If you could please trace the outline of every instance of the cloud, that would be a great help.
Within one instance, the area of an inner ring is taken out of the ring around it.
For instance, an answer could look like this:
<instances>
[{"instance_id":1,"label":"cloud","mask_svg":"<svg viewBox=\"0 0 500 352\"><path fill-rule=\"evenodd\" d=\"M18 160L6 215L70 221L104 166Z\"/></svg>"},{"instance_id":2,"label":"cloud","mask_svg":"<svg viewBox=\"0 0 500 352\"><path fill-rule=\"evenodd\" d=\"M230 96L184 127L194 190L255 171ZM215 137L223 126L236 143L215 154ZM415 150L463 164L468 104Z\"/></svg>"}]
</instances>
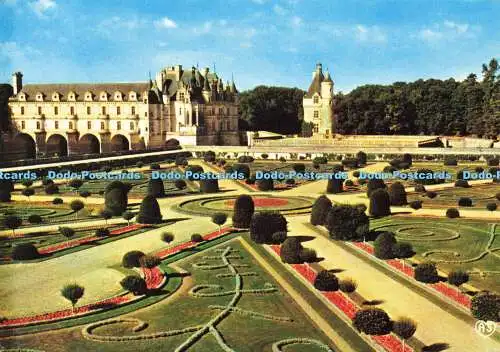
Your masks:
<instances>
[{"instance_id":1,"label":"cloud","mask_svg":"<svg viewBox=\"0 0 500 352\"><path fill-rule=\"evenodd\" d=\"M56 2L53 0L35 0L37 1L30 2L29 5L34 12L41 18L45 17L47 13L55 9L57 6Z\"/></svg>"},{"instance_id":2,"label":"cloud","mask_svg":"<svg viewBox=\"0 0 500 352\"><path fill-rule=\"evenodd\" d=\"M116 31L124 31L122 30L133 31L142 28L146 27L150 23L148 21L134 17L135 18L124 18L117 16L113 16L108 18L107 18L98 23L94 30L101 34L105 36L113 36Z\"/></svg>"},{"instance_id":3,"label":"cloud","mask_svg":"<svg viewBox=\"0 0 500 352\"><path fill-rule=\"evenodd\" d=\"M427 28L423 29L418 32L418 37L423 40L428 41L433 41L440 40L442 37L443 39L443 33L442 33L438 31Z\"/></svg>"},{"instance_id":4,"label":"cloud","mask_svg":"<svg viewBox=\"0 0 500 352\"><path fill-rule=\"evenodd\" d=\"M455 30L458 33L463 33L467 32L469 28L469 24L461 24L453 22L454 21L445 20L444 22L444 26L451 29Z\"/></svg>"},{"instance_id":5,"label":"cloud","mask_svg":"<svg viewBox=\"0 0 500 352\"><path fill-rule=\"evenodd\" d=\"M279 5L275 4L273 7L273 11L278 15L282 16L286 14L286 9Z\"/></svg>"},{"instance_id":6,"label":"cloud","mask_svg":"<svg viewBox=\"0 0 500 352\"><path fill-rule=\"evenodd\" d=\"M303 22L302 18L298 16L293 16L291 19L291 26L296 28L301 26Z\"/></svg>"},{"instance_id":7,"label":"cloud","mask_svg":"<svg viewBox=\"0 0 500 352\"><path fill-rule=\"evenodd\" d=\"M387 41L387 37L385 33L382 29L377 26L368 26L357 24L354 29L356 40L363 42L382 43Z\"/></svg>"},{"instance_id":8,"label":"cloud","mask_svg":"<svg viewBox=\"0 0 500 352\"><path fill-rule=\"evenodd\" d=\"M260 5L262 5L268 0L251 0L252 2Z\"/></svg>"},{"instance_id":9,"label":"cloud","mask_svg":"<svg viewBox=\"0 0 500 352\"><path fill-rule=\"evenodd\" d=\"M480 30L480 26L472 26L467 23L459 23L449 20L445 20L444 22L436 24L432 26L424 28L417 32L416 37L424 41L429 42L436 42L440 40L451 40L459 38L468 37L474 37L476 33Z\"/></svg>"},{"instance_id":10,"label":"cloud","mask_svg":"<svg viewBox=\"0 0 500 352\"><path fill-rule=\"evenodd\" d=\"M171 19L167 17L164 17L159 20L155 21L154 22L155 27L161 29L168 29L177 28L177 24Z\"/></svg>"}]
</instances>

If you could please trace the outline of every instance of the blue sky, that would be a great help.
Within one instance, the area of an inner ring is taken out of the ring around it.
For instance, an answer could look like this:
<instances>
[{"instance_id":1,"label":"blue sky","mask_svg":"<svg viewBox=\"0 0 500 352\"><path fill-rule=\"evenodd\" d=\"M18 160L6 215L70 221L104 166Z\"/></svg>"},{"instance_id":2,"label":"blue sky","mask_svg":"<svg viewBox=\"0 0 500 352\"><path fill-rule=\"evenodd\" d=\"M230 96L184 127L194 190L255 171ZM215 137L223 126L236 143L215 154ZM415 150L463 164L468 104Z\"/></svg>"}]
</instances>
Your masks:
<instances>
[{"instance_id":1,"label":"blue sky","mask_svg":"<svg viewBox=\"0 0 500 352\"><path fill-rule=\"evenodd\" d=\"M178 63L188 67L198 64L202 67L216 65L217 72L227 79L233 74L240 91L261 84L291 86L307 89L315 64L318 60L331 71L337 90L348 91L359 85L370 83L388 83L434 77L463 79L471 72L480 73L481 64L500 55L500 0L221 0L85 0L0 0L0 81L7 82L14 70L22 70L25 82L85 82L138 81L147 79L149 70L153 73L163 67Z\"/></svg>"}]
</instances>

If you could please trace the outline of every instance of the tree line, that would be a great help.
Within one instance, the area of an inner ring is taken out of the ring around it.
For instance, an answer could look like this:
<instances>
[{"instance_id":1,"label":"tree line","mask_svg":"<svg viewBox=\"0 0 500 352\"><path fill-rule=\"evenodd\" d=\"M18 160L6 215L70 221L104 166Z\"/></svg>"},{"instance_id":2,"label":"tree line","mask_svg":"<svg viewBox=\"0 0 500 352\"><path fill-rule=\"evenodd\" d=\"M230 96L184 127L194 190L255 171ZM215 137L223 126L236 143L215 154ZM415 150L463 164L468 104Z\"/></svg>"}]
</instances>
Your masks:
<instances>
[{"instance_id":1,"label":"tree line","mask_svg":"<svg viewBox=\"0 0 500 352\"><path fill-rule=\"evenodd\" d=\"M346 94L339 93L335 95L334 112L335 119L334 130L341 134L461 135L474 135L482 137L492 137L500 135L500 79L498 62L495 58L482 65L482 78L472 73L463 81L458 81L452 78L446 80L430 79L411 82L398 82L388 85L363 85ZM243 128L250 130L265 130L284 134L299 133L303 125L302 99L305 92L296 88L272 87L260 86L242 93L240 97L240 111Z\"/></svg>"}]
</instances>

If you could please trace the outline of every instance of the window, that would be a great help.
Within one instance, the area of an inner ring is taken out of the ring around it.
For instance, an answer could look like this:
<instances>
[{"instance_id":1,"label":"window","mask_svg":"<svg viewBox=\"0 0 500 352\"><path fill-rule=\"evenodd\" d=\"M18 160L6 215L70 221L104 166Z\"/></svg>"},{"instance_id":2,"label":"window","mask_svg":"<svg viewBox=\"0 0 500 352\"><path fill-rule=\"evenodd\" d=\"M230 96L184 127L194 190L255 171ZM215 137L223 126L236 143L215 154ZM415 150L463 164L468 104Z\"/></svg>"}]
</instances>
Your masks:
<instances>
[{"instance_id":1,"label":"window","mask_svg":"<svg viewBox=\"0 0 500 352\"><path fill-rule=\"evenodd\" d=\"M101 129L102 130L106 129L105 128L105 123L103 122L100 123Z\"/></svg>"},{"instance_id":2,"label":"window","mask_svg":"<svg viewBox=\"0 0 500 352\"><path fill-rule=\"evenodd\" d=\"M313 127L313 131L314 133L318 133L319 131L319 126L318 124L314 124Z\"/></svg>"},{"instance_id":3,"label":"window","mask_svg":"<svg viewBox=\"0 0 500 352\"><path fill-rule=\"evenodd\" d=\"M134 128L134 122L130 122L130 130L133 130Z\"/></svg>"},{"instance_id":4,"label":"window","mask_svg":"<svg viewBox=\"0 0 500 352\"><path fill-rule=\"evenodd\" d=\"M121 128L121 121L117 121L117 125L115 126L117 126L117 130L120 130Z\"/></svg>"},{"instance_id":5,"label":"window","mask_svg":"<svg viewBox=\"0 0 500 352\"><path fill-rule=\"evenodd\" d=\"M179 99L180 101L184 101L185 99L185 95L182 91L180 94L179 92Z\"/></svg>"},{"instance_id":6,"label":"window","mask_svg":"<svg viewBox=\"0 0 500 352\"><path fill-rule=\"evenodd\" d=\"M21 121L21 128L24 129L26 128L25 123L25 121Z\"/></svg>"},{"instance_id":7,"label":"window","mask_svg":"<svg viewBox=\"0 0 500 352\"><path fill-rule=\"evenodd\" d=\"M132 106L131 109L131 114L134 115L136 114L136 110L134 106Z\"/></svg>"},{"instance_id":8,"label":"window","mask_svg":"<svg viewBox=\"0 0 500 352\"><path fill-rule=\"evenodd\" d=\"M104 105L102 108L102 115L106 115L106 108Z\"/></svg>"},{"instance_id":9,"label":"window","mask_svg":"<svg viewBox=\"0 0 500 352\"><path fill-rule=\"evenodd\" d=\"M68 125L69 129L72 130L73 128L73 122L70 121Z\"/></svg>"},{"instance_id":10,"label":"window","mask_svg":"<svg viewBox=\"0 0 500 352\"><path fill-rule=\"evenodd\" d=\"M120 115L121 113L121 108L118 106L117 105L116 111L117 115Z\"/></svg>"},{"instance_id":11,"label":"window","mask_svg":"<svg viewBox=\"0 0 500 352\"><path fill-rule=\"evenodd\" d=\"M58 108L56 105L54 108L54 115L58 115Z\"/></svg>"},{"instance_id":12,"label":"window","mask_svg":"<svg viewBox=\"0 0 500 352\"><path fill-rule=\"evenodd\" d=\"M182 108L179 108L179 115L182 115Z\"/></svg>"},{"instance_id":13,"label":"window","mask_svg":"<svg viewBox=\"0 0 500 352\"><path fill-rule=\"evenodd\" d=\"M41 124L38 120L36 124L37 128L37 129L41 129Z\"/></svg>"},{"instance_id":14,"label":"window","mask_svg":"<svg viewBox=\"0 0 500 352\"><path fill-rule=\"evenodd\" d=\"M314 104L318 104L319 103L319 99L318 96L314 96L313 100Z\"/></svg>"},{"instance_id":15,"label":"window","mask_svg":"<svg viewBox=\"0 0 500 352\"><path fill-rule=\"evenodd\" d=\"M55 121L54 124L55 129L59 129L59 122L57 121Z\"/></svg>"},{"instance_id":16,"label":"window","mask_svg":"<svg viewBox=\"0 0 500 352\"><path fill-rule=\"evenodd\" d=\"M145 117L148 117L148 113L147 110L144 114Z\"/></svg>"},{"instance_id":17,"label":"window","mask_svg":"<svg viewBox=\"0 0 500 352\"><path fill-rule=\"evenodd\" d=\"M90 115L91 113L91 107L89 106L88 105L86 109L87 111L87 115Z\"/></svg>"},{"instance_id":18,"label":"window","mask_svg":"<svg viewBox=\"0 0 500 352\"><path fill-rule=\"evenodd\" d=\"M319 111L315 110L314 113L313 117L315 118L319 118Z\"/></svg>"},{"instance_id":19,"label":"window","mask_svg":"<svg viewBox=\"0 0 500 352\"><path fill-rule=\"evenodd\" d=\"M70 108L70 115L74 115L75 113L74 107L72 105Z\"/></svg>"},{"instance_id":20,"label":"window","mask_svg":"<svg viewBox=\"0 0 500 352\"><path fill-rule=\"evenodd\" d=\"M212 115L215 115L215 109L216 108L212 107Z\"/></svg>"},{"instance_id":21,"label":"window","mask_svg":"<svg viewBox=\"0 0 500 352\"><path fill-rule=\"evenodd\" d=\"M42 115L42 107L39 106L38 109L38 115Z\"/></svg>"},{"instance_id":22,"label":"window","mask_svg":"<svg viewBox=\"0 0 500 352\"><path fill-rule=\"evenodd\" d=\"M90 129L88 130L92 129L92 123L93 122L89 121L87 123L87 129Z\"/></svg>"},{"instance_id":23,"label":"window","mask_svg":"<svg viewBox=\"0 0 500 352\"><path fill-rule=\"evenodd\" d=\"M20 114L23 115L24 115L25 111L24 107L22 105L20 108Z\"/></svg>"},{"instance_id":24,"label":"window","mask_svg":"<svg viewBox=\"0 0 500 352\"><path fill-rule=\"evenodd\" d=\"M224 109L223 108L219 108L219 114L222 115L224 114Z\"/></svg>"},{"instance_id":25,"label":"window","mask_svg":"<svg viewBox=\"0 0 500 352\"><path fill-rule=\"evenodd\" d=\"M226 128L228 130L232 129L230 127L230 121L227 121L226 124L227 125Z\"/></svg>"}]
</instances>

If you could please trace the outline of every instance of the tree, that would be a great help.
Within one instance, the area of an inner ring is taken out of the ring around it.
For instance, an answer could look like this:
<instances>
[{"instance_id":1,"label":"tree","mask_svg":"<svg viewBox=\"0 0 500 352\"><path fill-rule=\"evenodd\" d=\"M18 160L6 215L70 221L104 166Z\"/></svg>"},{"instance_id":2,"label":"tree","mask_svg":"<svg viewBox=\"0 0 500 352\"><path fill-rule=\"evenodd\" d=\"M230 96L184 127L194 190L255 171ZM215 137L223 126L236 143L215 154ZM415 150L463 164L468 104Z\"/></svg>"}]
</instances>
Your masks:
<instances>
[{"instance_id":1,"label":"tree","mask_svg":"<svg viewBox=\"0 0 500 352\"><path fill-rule=\"evenodd\" d=\"M368 183L367 184L367 197L370 197L371 194L374 190L379 189L385 189L386 187L386 186L383 180L379 179L369 179Z\"/></svg>"},{"instance_id":2,"label":"tree","mask_svg":"<svg viewBox=\"0 0 500 352\"><path fill-rule=\"evenodd\" d=\"M486 209L490 211L494 211L498 208L497 204L493 202L490 202L486 204Z\"/></svg>"},{"instance_id":3,"label":"tree","mask_svg":"<svg viewBox=\"0 0 500 352\"><path fill-rule=\"evenodd\" d=\"M368 232L369 230L369 219L362 208L350 205L333 205L327 216L325 225L329 232L331 238L338 240L350 241L351 240L363 240Z\"/></svg>"},{"instance_id":4,"label":"tree","mask_svg":"<svg viewBox=\"0 0 500 352\"><path fill-rule=\"evenodd\" d=\"M202 235L198 233L196 233L191 235L191 241L197 243L203 242L204 240Z\"/></svg>"},{"instance_id":5,"label":"tree","mask_svg":"<svg viewBox=\"0 0 500 352\"><path fill-rule=\"evenodd\" d=\"M134 218L135 216L135 214L129 211L125 211L122 215L123 218L127 221L127 225L130 225L130 220Z\"/></svg>"},{"instance_id":6,"label":"tree","mask_svg":"<svg viewBox=\"0 0 500 352\"><path fill-rule=\"evenodd\" d=\"M95 231L95 236L99 237L103 237L111 235L109 229L105 228L97 228Z\"/></svg>"},{"instance_id":7,"label":"tree","mask_svg":"<svg viewBox=\"0 0 500 352\"><path fill-rule=\"evenodd\" d=\"M326 270L321 270L317 275L314 281L314 287L319 290L322 291L337 291L339 288L339 281L335 274L333 272Z\"/></svg>"},{"instance_id":8,"label":"tree","mask_svg":"<svg viewBox=\"0 0 500 352\"><path fill-rule=\"evenodd\" d=\"M133 268L140 267L140 258L141 258L145 255L144 253L140 251L135 250L133 251L128 252L123 256L122 261L122 266L125 268Z\"/></svg>"},{"instance_id":9,"label":"tree","mask_svg":"<svg viewBox=\"0 0 500 352\"><path fill-rule=\"evenodd\" d=\"M22 184L25 188L29 188L33 185L33 181L29 179L25 180L24 181L23 179Z\"/></svg>"},{"instance_id":10,"label":"tree","mask_svg":"<svg viewBox=\"0 0 500 352\"><path fill-rule=\"evenodd\" d=\"M350 278L346 278L342 280L340 280L339 284L339 288L342 292L347 293L352 293L356 290L357 286L357 282Z\"/></svg>"},{"instance_id":11,"label":"tree","mask_svg":"<svg viewBox=\"0 0 500 352\"><path fill-rule=\"evenodd\" d=\"M479 320L499 322L500 320L500 295L487 291L482 291L477 294L472 298L471 303L471 312L474 317Z\"/></svg>"},{"instance_id":12,"label":"tree","mask_svg":"<svg viewBox=\"0 0 500 352\"><path fill-rule=\"evenodd\" d=\"M384 335L389 333L392 329L392 322L386 312L381 309L377 308L372 308L368 309L364 309L357 312L356 313L353 319L353 324L355 328L359 331L369 335Z\"/></svg>"},{"instance_id":13,"label":"tree","mask_svg":"<svg viewBox=\"0 0 500 352\"><path fill-rule=\"evenodd\" d=\"M227 215L225 213L219 212L214 214L213 214L211 218L213 223L219 226L219 235L221 231L221 226L225 223L227 219Z\"/></svg>"},{"instance_id":14,"label":"tree","mask_svg":"<svg viewBox=\"0 0 500 352\"><path fill-rule=\"evenodd\" d=\"M67 238L70 238L74 236L75 232L76 231L72 228L68 227L59 227L58 229L61 234L62 235Z\"/></svg>"},{"instance_id":15,"label":"tree","mask_svg":"<svg viewBox=\"0 0 500 352\"><path fill-rule=\"evenodd\" d=\"M263 179L265 178L257 180L256 181L256 185L259 191L270 191L274 189L274 183L273 179Z\"/></svg>"},{"instance_id":16,"label":"tree","mask_svg":"<svg viewBox=\"0 0 500 352\"><path fill-rule=\"evenodd\" d=\"M169 244L173 241L175 237L173 233L171 232L163 232L161 235L161 240Z\"/></svg>"},{"instance_id":17,"label":"tree","mask_svg":"<svg viewBox=\"0 0 500 352\"><path fill-rule=\"evenodd\" d=\"M253 199L248 195L239 195L236 199L234 205L233 216L232 218L233 226L237 228L247 228L250 226L250 222L254 213L255 209Z\"/></svg>"},{"instance_id":18,"label":"tree","mask_svg":"<svg viewBox=\"0 0 500 352\"><path fill-rule=\"evenodd\" d=\"M273 244L272 236L274 233L282 231L287 232L287 222L284 216L279 213L275 212L261 212L253 215L250 224L250 237L254 242L258 243Z\"/></svg>"},{"instance_id":19,"label":"tree","mask_svg":"<svg viewBox=\"0 0 500 352\"><path fill-rule=\"evenodd\" d=\"M79 194L81 197L85 199L89 197L90 195L91 197L91 192L87 191L80 191Z\"/></svg>"},{"instance_id":20,"label":"tree","mask_svg":"<svg viewBox=\"0 0 500 352\"><path fill-rule=\"evenodd\" d=\"M303 262L302 258L300 257L303 247L300 241L297 237L288 237L283 243L280 248L280 255L281 259L284 263L293 264L299 264Z\"/></svg>"},{"instance_id":21,"label":"tree","mask_svg":"<svg viewBox=\"0 0 500 352\"><path fill-rule=\"evenodd\" d=\"M76 304L81 297L83 297L84 293L84 287L80 286L77 284L68 284L61 289L61 295L65 298L71 302L73 311L74 312Z\"/></svg>"},{"instance_id":22,"label":"tree","mask_svg":"<svg viewBox=\"0 0 500 352\"><path fill-rule=\"evenodd\" d=\"M343 192L343 180L341 179L329 178L327 183L327 187L326 192L330 194L334 194Z\"/></svg>"},{"instance_id":23,"label":"tree","mask_svg":"<svg viewBox=\"0 0 500 352\"><path fill-rule=\"evenodd\" d=\"M292 169L297 173L304 173L306 169L305 164L301 163L296 163L292 165Z\"/></svg>"},{"instance_id":24,"label":"tree","mask_svg":"<svg viewBox=\"0 0 500 352\"><path fill-rule=\"evenodd\" d=\"M16 229L21 226L22 223L22 219L19 217L15 215L7 215L3 220L3 222L4 226L12 230L13 235L15 235L15 229Z\"/></svg>"},{"instance_id":25,"label":"tree","mask_svg":"<svg viewBox=\"0 0 500 352\"><path fill-rule=\"evenodd\" d=\"M415 253L412 244L407 242L398 242L394 244L392 248L393 254L395 258L409 258L413 256Z\"/></svg>"},{"instance_id":26,"label":"tree","mask_svg":"<svg viewBox=\"0 0 500 352\"><path fill-rule=\"evenodd\" d=\"M407 194L404 185L400 182L393 182L389 187L390 205L393 205L397 206L406 205L407 203Z\"/></svg>"},{"instance_id":27,"label":"tree","mask_svg":"<svg viewBox=\"0 0 500 352\"><path fill-rule=\"evenodd\" d=\"M322 195L316 199L312 207L310 221L312 225L324 225L328 214L332 206L332 203L330 199L324 195Z\"/></svg>"},{"instance_id":28,"label":"tree","mask_svg":"<svg viewBox=\"0 0 500 352\"><path fill-rule=\"evenodd\" d=\"M44 190L47 195L50 195L59 193L59 188L55 183L51 183L47 185L46 185Z\"/></svg>"},{"instance_id":29,"label":"tree","mask_svg":"<svg viewBox=\"0 0 500 352\"><path fill-rule=\"evenodd\" d=\"M455 271L451 271L448 275L448 282L453 285L458 287L463 284L469 281L469 275L467 272L459 270L453 270Z\"/></svg>"},{"instance_id":30,"label":"tree","mask_svg":"<svg viewBox=\"0 0 500 352\"><path fill-rule=\"evenodd\" d=\"M401 338L402 344L402 351L405 351L405 342L414 335L415 331L416 333L417 326L416 322L411 319L407 318L401 318L394 322L393 321L393 325L392 329L395 334Z\"/></svg>"},{"instance_id":31,"label":"tree","mask_svg":"<svg viewBox=\"0 0 500 352\"><path fill-rule=\"evenodd\" d=\"M377 258L384 259L391 259L395 257L393 248L396 243L397 242L393 233L391 232L383 232L377 236L374 242L374 254Z\"/></svg>"},{"instance_id":32,"label":"tree","mask_svg":"<svg viewBox=\"0 0 500 352\"><path fill-rule=\"evenodd\" d=\"M145 255L139 258L139 260L140 266L145 268L152 269L156 267L161 264L161 260L159 257L151 255Z\"/></svg>"},{"instance_id":33,"label":"tree","mask_svg":"<svg viewBox=\"0 0 500 352\"><path fill-rule=\"evenodd\" d=\"M31 224L39 224L43 222L43 221L42 217L38 214L33 214L28 217L28 222Z\"/></svg>"},{"instance_id":34,"label":"tree","mask_svg":"<svg viewBox=\"0 0 500 352\"><path fill-rule=\"evenodd\" d=\"M126 211L128 203L128 199L127 192L122 188L116 187L104 192L105 204L105 208L109 211L115 216L120 216Z\"/></svg>"},{"instance_id":35,"label":"tree","mask_svg":"<svg viewBox=\"0 0 500 352\"><path fill-rule=\"evenodd\" d=\"M85 205L84 204L82 201L78 200L73 200L70 204L70 208L74 211L77 219L78 219L78 212L83 209Z\"/></svg>"},{"instance_id":36,"label":"tree","mask_svg":"<svg viewBox=\"0 0 500 352\"><path fill-rule=\"evenodd\" d=\"M79 188L83 185L83 181L80 179L73 179L68 182L69 187L73 188L74 192L77 192Z\"/></svg>"},{"instance_id":37,"label":"tree","mask_svg":"<svg viewBox=\"0 0 500 352\"><path fill-rule=\"evenodd\" d=\"M14 245L11 254L12 259L17 260L29 260L36 259L40 257L40 255L37 248L31 243L24 242L26 243L21 243Z\"/></svg>"},{"instance_id":38,"label":"tree","mask_svg":"<svg viewBox=\"0 0 500 352\"><path fill-rule=\"evenodd\" d=\"M388 193L385 189L377 189L370 193L370 203L369 212L371 216L378 217L387 216L391 214L390 205L390 197Z\"/></svg>"},{"instance_id":39,"label":"tree","mask_svg":"<svg viewBox=\"0 0 500 352\"><path fill-rule=\"evenodd\" d=\"M446 212L446 216L449 218L456 218L460 217L460 213L459 213L458 209L454 208L448 208Z\"/></svg>"},{"instance_id":40,"label":"tree","mask_svg":"<svg viewBox=\"0 0 500 352\"><path fill-rule=\"evenodd\" d=\"M155 197L151 196L152 195L148 195L142 200L139 212L136 219L137 223L150 224L157 224L162 222L162 217L160 209L158 202Z\"/></svg>"},{"instance_id":41,"label":"tree","mask_svg":"<svg viewBox=\"0 0 500 352\"><path fill-rule=\"evenodd\" d=\"M219 192L219 187L218 180L216 179L206 179L204 180L200 180L199 182L200 188L200 192L205 193L214 193Z\"/></svg>"},{"instance_id":42,"label":"tree","mask_svg":"<svg viewBox=\"0 0 500 352\"><path fill-rule=\"evenodd\" d=\"M147 291L147 285L145 280L139 276L137 275L130 275L123 278L120 282L120 286L121 284L122 288L131 292L136 296L145 294Z\"/></svg>"},{"instance_id":43,"label":"tree","mask_svg":"<svg viewBox=\"0 0 500 352\"><path fill-rule=\"evenodd\" d=\"M22 194L28 198L28 203L30 198L30 197L35 194L35 190L32 188L26 188L22 190Z\"/></svg>"},{"instance_id":44,"label":"tree","mask_svg":"<svg viewBox=\"0 0 500 352\"><path fill-rule=\"evenodd\" d=\"M367 156L365 152L361 151L359 151L356 156L356 157L358 161L359 165L366 165L367 161Z\"/></svg>"},{"instance_id":45,"label":"tree","mask_svg":"<svg viewBox=\"0 0 500 352\"><path fill-rule=\"evenodd\" d=\"M434 263L426 262L417 265L414 271L414 278L418 281L426 283L435 283L439 281L439 276L436 267Z\"/></svg>"},{"instance_id":46,"label":"tree","mask_svg":"<svg viewBox=\"0 0 500 352\"><path fill-rule=\"evenodd\" d=\"M112 218L113 216L112 212L110 210L104 209L102 211L101 209L100 215L105 221L106 225L108 225L108 220Z\"/></svg>"}]
</instances>

